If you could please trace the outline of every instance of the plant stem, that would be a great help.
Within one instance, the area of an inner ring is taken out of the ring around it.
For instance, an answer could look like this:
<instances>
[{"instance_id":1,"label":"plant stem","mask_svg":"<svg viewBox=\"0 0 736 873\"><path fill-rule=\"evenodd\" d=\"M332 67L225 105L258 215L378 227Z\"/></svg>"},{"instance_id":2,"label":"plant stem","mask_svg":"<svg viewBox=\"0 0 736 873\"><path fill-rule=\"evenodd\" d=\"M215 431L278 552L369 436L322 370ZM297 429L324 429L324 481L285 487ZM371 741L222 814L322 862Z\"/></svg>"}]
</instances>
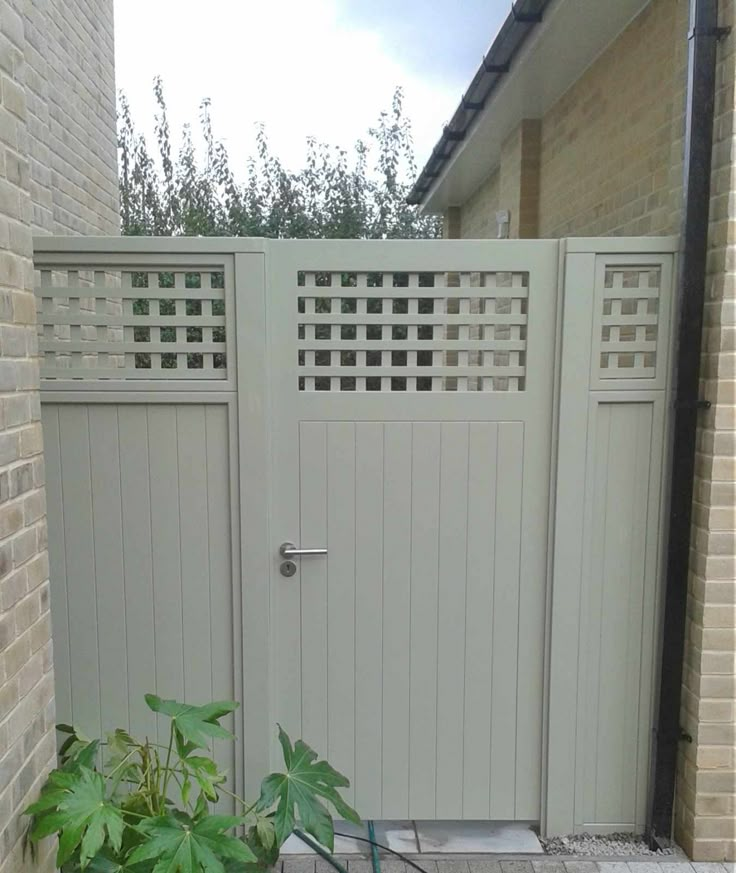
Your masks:
<instances>
[{"instance_id":1,"label":"plant stem","mask_svg":"<svg viewBox=\"0 0 736 873\"><path fill-rule=\"evenodd\" d=\"M150 751L147 746L144 746L141 756L143 771L140 786L144 793L145 801L152 816L156 816L157 812L154 808L152 802L151 763Z\"/></svg>"},{"instance_id":2,"label":"plant stem","mask_svg":"<svg viewBox=\"0 0 736 873\"><path fill-rule=\"evenodd\" d=\"M133 816L142 819L147 819L151 817L148 815L144 815L130 810L124 809L122 811L123 816Z\"/></svg>"},{"instance_id":3,"label":"plant stem","mask_svg":"<svg viewBox=\"0 0 736 873\"><path fill-rule=\"evenodd\" d=\"M258 800L249 805L238 795L230 791L222 785L216 786L216 790L224 793L238 801L244 808L243 815L246 816L254 810L258 803Z\"/></svg>"},{"instance_id":4,"label":"plant stem","mask_svg":"<svg viewBox=\"0 0 736 873\"><path fill-rule=\"evenodd\" d=\"M168 785L171 775L170 766L172 750L174 742L174 732L175 728L173 718L170 727L170 735L164 768L163 786L161 792L161 814L165 813L165 801L167 794Z\"/></svg>"},{"instance_id":5,"label":"plant stem","mask_svg":"<svg viewBox=\"0 0 736 873\"><path fill-rule=\"evenodd\" d=\"M115 766L109 773L105 775L105 779L110 779L126 762L127 764L128 759L134 755L138 752L138 748L134 748Z\"/></svg>"}]
</instances>

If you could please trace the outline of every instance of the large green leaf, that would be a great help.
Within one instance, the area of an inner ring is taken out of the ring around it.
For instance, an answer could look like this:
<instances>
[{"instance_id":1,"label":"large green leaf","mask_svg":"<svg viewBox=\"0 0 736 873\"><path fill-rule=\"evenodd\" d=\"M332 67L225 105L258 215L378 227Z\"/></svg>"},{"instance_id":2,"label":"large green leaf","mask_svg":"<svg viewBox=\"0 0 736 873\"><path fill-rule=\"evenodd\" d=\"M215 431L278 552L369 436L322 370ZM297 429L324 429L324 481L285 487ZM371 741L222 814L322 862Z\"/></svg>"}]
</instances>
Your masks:
<instances>
[{"instance_id":1,"label":"large green leaf","mask_svg":"<svg viewBox=\"0 0 736 873\"><path fill-rule=\"evenodd\" d=\"M75 731L67 739L59 751L59 756L61 763L61 769L65 772L78 772L81 767L93 769L97 762L100 740L89 740Z\"/></svg>"},{"instance_id":2,"label":"large green leaf","mask_svg":"<svg viewBox=\"0 0 736 873\"><path fill-rule=\"evenodd\" d=\"M290 739L279 725L279 739L283 751L286 768L286 773L272 773L263 780L257 810L264 813L276 805L273 821L276 836L279 846L283 844L293 830L298 816L303 828L332 852L334 845L334 835L332 818L320 798L329 802L341 817L360 824L360 817L342 798L337 789L349 787L349 780L324 761L318 761L316 753L303 741L297 741L293 748Z\"/></svg>"},{"instance_id":3,"label":"large green leaf","mask_svg":"<svg viewBox=\"0 0 736 873\"><path fill-rule=\"evenodd\" d=\"M244 822L241 817L227 816L206 816L196 823L171 816L163 816L143 822L139 828L146 840L128 855L127 864L132 865L149 860L155 860L154 873L224 873L223 861L228 859L246 863L256 862L256 857L243 841L224 832Z\"/></svg>"},{"instance_id":4,"label":"large green leaf","mask_svg":"<svg viewBox=\"0 0 736 873\"><path fill-rule=\"evenodd\" d=\"M266 851L270 850L275 846L276 838L273 822L271 818L258 816L255 828L258 838L261 844Z\"/></svg>"},{"instance_id":5,"label":"large green leaf","mask_svg":"<svg viewBox=\"0 0 736 873\"><path fill-rule=\"evenodd\" d=\"M263 833L263 825L261 828L262 833L259 835L257 824L249 828L245 836L245 840L256 856L258 860L257 865L249 865L244 873L259 873L270 868L274 867L279 857L279 848L276 844L275 834L271 821L271 833L267 834ZM258 818L262 822L267 820L264 818ZM264 836L269 844L264 844Z\"/></svg>"},{"instance_id":6,"label":"large green leaf","mask_svg":"<svg viewBox=\"0 0 736 873\"><path fill-rule=\"evenodd\" d=\"M79 864L83 870L106 842L116 851L120 849L124 825L121 811L106 798L104 779L101 775L85 767L79 767L73 771L52 771L38 800L29 806L25 813L33 816L30 837L35 842L54 833L60 834L56 865L61 866L73 856L79 847Z\"/></svg>"},{"instance_id":7,"label":"large green leaf","mask_svg":"<svg viewBox=\"0 0 736 873\"><path fill-rule=\"evenodd\" d=\"M119 728L107 733L105 753L105 765L108 772L116 768L122 763L127 761L131 756L131 752L135 752L139 748L140 744L125 730Z\"/></svg>"},{"instance_id":8,"label":"large green leaf","mask_svg":"<svg viewBox=\"0 0 736 873\"><path fill-rule=\"evenodd\" d=\"M70 790L79 778L79 774L55 770L50 773L37 800L24 810L24 815L32 816L28 831L28 836L32 844L52 834L58 833L63 827L67 821L67 814L59 812L59 806L67 797Z\"/></svg>"},{"instance_id":9,"label":"large green leaf","mask_svg":"<svg viewBox=\"0 0 736 873\"><path fill-rule=\"evenodd\" d=\"M111 797L116 795L121 787L127 788L127 783L136 783L142 780L141 760L145 750L126 730L116 729L115 731L107 734L107 741L104 751L105 766L104 770L110 783L109 793Z\"/></svg>"},{"instance_id":10,"label":"large green leaf","mask_svg":"<svg viewBox=\"0 0 736 873\"><path fill-rule=\"evenodd\" d=\"M153 868L153 862L147 861L132 865L126 861L119 858L114 854L104 849L91 860L87 868L87 873L150 873Z\"/></svg>"},{"instance_id":11,"label":"large green leaf","mask_svg":"<svg viewBox=\"0 0 736 873\"><path fill-rule=\"evenodd\" d=\"M53 825L55 830L60 830L59 847L57 858L57 866L63 865L80 845L80 864L83 870L107 840L115 852L121 848L124 823L121 811L106 798L104 778L100 774L83 767L79 772L78 778L59 803L57 813L42 820L34 831L33 838L39 838L41 832Z\"/></svg>"},{"instance_id":12,"label":"large green leaf","mask_svg":"<svg viewBox=\"0 0 736 873\"><path fill-rule=\"evenodd\" d=\"M206 748L211 738L233 739L233 735L219 724L218 720L236 709L238 704L232 701L221 701L199 706L179 703L173 700L164 700L153 694L145 694L147 706L153 711L167 716L171 719L175 729L184 741L198 748Z\"/></svg>"},{"instance_id":13,"label":"large green leaf","mask_svg":"<svg viewBox=\"0 0 736 873\"><path fill-rule=\"evenodd\" d=\"M57 809L60 804L68 797L68 791L60 788L48 787L48 782L37 801L28 806L24 811L24 815L37 815Z\"/></svg>"},{"instance_id":14,"label":"large green leaf","mask_svg":"<svg viewBox=\"0 0 736 873\"><path fill-rule=\"evenodd\" d=\"M218 797L216 786L226 781L226 775L219 771L214 761L206 757L191 755L185 758L181 758L181 766L185 772L193 777L206 797L212 801L216 801Z\"/></svg>"}]
</instances>

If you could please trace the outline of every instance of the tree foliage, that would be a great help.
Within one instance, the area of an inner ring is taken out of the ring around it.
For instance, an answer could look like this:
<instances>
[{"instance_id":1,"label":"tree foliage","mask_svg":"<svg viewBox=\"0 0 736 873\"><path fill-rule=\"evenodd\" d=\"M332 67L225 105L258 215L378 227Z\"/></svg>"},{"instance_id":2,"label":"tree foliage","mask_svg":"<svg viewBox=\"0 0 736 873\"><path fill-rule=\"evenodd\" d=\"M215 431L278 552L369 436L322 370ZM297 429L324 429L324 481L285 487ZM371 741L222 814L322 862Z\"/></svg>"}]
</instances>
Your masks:
<instances>
[{"instance_id":1,"label":"tree foliage","mask_svg":"<svg viewBox=\"0 0 736 873\"><path fill-rule=\"evenodd\" d=\"M156 152L152 155L144 137L136 130L125 95L120 98L119 138L122 233L129 235L210 235L282 238L429 238L440 235L437 219L423 216L405 200L416 171L410 121L404 113L401 88L395 91L390 110L381 113L377 122L355 146L352 152L308 138L305 167L297 171L288 170L271 149L265 130L260 126L257 133L257 154L247 161L244 180L237 179L224 144L214 136L209 99L201 102L199 128L204 147L196 148L191 125L185 125L177 154L173 144L161 79L153 83L158 110L155 119Z\"/></svg>"}]
</instances>

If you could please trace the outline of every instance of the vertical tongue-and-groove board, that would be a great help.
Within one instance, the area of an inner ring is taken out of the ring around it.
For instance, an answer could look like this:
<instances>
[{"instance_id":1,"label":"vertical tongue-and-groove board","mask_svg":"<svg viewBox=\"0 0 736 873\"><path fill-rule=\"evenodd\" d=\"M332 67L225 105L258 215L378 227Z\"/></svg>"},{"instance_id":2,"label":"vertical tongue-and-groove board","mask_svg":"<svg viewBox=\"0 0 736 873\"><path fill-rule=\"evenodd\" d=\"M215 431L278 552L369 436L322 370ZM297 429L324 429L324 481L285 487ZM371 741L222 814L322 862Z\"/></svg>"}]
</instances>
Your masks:
<instances>
[{"instance_id":1,"label":"vertical tongue-and-groove board","mask_svg":"<svg viewBox=\"0 0 736 873\"><path fill-rule=\"evenodd\" d=\"M546 563L558 263L558 243L486 242L280 243L269 265L267 296L271 375L273 715L292 734L302 736L351 779L350 798L364 817L436 819L539 819L541 792ZM286 540L302 548L327 547L327 556L298 557L295 576L281 576L278 548Z\"/></svg>"}]
</instances>

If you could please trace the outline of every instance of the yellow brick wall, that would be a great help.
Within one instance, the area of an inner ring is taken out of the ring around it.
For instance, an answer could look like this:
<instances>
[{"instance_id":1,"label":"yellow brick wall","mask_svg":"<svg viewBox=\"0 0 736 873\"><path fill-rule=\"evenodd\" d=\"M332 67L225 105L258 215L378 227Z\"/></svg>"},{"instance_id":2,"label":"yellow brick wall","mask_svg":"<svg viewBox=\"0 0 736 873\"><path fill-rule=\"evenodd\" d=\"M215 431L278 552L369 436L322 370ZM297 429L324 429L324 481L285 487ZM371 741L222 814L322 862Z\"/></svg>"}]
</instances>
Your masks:
<instances>
[{"instance_id":1,"label":"yellow brick wall","mask_svg":"<svg viewBox=\"0 0 736 873\"><path fill-rule=\"evenodd\" d=\"M496 169L485 181L476 192L464 205L461 211L461 237L468 239L477 239L496 238L498 230L496 220L496 213L499 208L499 188L500 174Z\"/></svg>"},{"instance_id":2,"label":"yellow brick wall","mask_svg":"<svg viewBox=\"0 0 736 873\"><path fill-rule=\"evenodd\" d=\"M508 234L511 238L534 238L538 236L538 206L539 202L541 123L537 120L524 120L508 135L503 143L500 164L490 175L460 210L460 238L496 238L498 229L495 212L500 209L509 212L510 218Z\"/></svg>"},{"instance_id":3,"label":"yellow brick wall","mask_svg":"<svg viewBox=\"0 0 736 873\"><path fill-rule=\"evenodd\" d=\"M115 102L113 66L113 0L0 0L0 873L50 873L55 867L54 839L45 840L34 863L24 850L22 836L29 821L21 813L36 796L56 758L49 574L33 261L32 232L118 233Z\"/></svg>"},{"instance_id":4,"label":"yellow brick wall","mask_svg":"<svg viewBox=\"0 0 736 873\"><path fill-rule=\"evenodd\" d=\"M541 124L538 120L527 119L522 121L503 143L501 153L499 199L502 208L510 210L509 234L510 238L536 238L538 234L538 220Z\"/></svg>"},{"instance_id":5,"label":"yellow brick wall","mask_svg":"<svg viewBox=\"0 0 736 873\"><path fill-rule=\"evenodd\" d=\"M511 209L511 236L538 236L544 238L575 236L670 234L679 231L679 200L681 188L686 62L687 0L654 0L541 120L537 179L530 151L534 148L534 132L527 120L527 173L520 173L521 148L519 144L520 128L510 133L504 144L500 164L460 211L463 238L495 238L495 224L486 219L498 209Z\"/></svg>"},{"instance_id":6,"label":"yellow brick wall","mask_svg":"<svg viewBox=\"0 0 736 873\"><path fill-rule=\"evenodd\" d=\"M114 77L113 6L111 0L24 0L24 80L29 123L30 190L33 203L33 233L84 234L119 234L120 224L117 165L116 98Z\"/></svg>"},{"instance_id":7,"label":"yellow brick wall","mask_svg":"<svg viewBox=\"0 0 736 873\"><path fill-rule=\"evenodd\" d=\"M542 119L542 129L539 213L541 237L670 234L679 230L677 210L681 171L688 4L685 0L654 0Z\"/></svg>"},{"instance_id":8,"label":"yellow brick wall","mask_svg":"<svg viewBox=\"0 0 736 873\"><path fill-rule=\"evenodd\" d=\"M20 813L35 797L55 759L54 704L47 540L36 327L36 310L33 280L31 221L33 212L28 153L28 113L25 86L23 3L0 0L0 873L54 870L53 841L43 846L37 866L23 856L22 835L27 822Z\"/></svg>"}]
</instances>

